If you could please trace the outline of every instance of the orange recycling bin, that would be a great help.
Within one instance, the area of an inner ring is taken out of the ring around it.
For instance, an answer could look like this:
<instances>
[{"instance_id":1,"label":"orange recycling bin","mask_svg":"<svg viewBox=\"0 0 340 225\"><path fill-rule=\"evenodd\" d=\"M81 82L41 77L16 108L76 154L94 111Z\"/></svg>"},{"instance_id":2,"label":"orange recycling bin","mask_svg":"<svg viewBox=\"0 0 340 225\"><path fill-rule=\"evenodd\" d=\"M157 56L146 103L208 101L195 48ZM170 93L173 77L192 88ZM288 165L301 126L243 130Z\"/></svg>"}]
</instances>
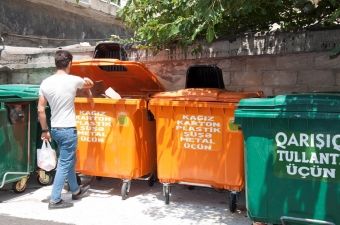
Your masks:
<instances>
[{"instance_id":1,"label":"orange recycling bin","mask_svg":"<svg viewBox=\"0 0 340 225\"><path fill-rule=\"evenodd\" d=\"M222 89L202 88L190 88L172 92L166 92L155 94L153 99L149 103L149 108L154 115L156 122L157 150L157 170L159 181L163 183L163 190L165 197L165 203L169 205L169 197L171 193L171 184L176 183L186 185L190 187L198 186L209 187L219 190L227 189L231 191L230 202L229 207L232 212L236 211L238 193L243 190L245 185L244 170L243 136L238 124L234 124L234 112L237 107L239 101L244 98L261 97L263 92L243 92L237 93Z\"/></svg>"},{"instance_id":2,"label":"orange recycling bin","mask_svg":"<svg viewBox=\"0 0 340 225\"><path fill-rule=\"evenodd\" d=\"M126 199L129 192L132 179L141 179L148 180L149 186L152 186L156 177L156 144L155 133L156 125L148 108L149 96L166 89L158 82L156 78L143 64L136 62L121 61L114 59L91 59L93 60L73 61L71 74L83 77L88 77L94 81L100 81L100 85L91 89L89 95L96 93L97 98L89 97L76 97L75 102L76 117L78 134L78 141L76 171L82 174L91 176L102 177L119 178L123 180L121 192L122 200ZM105 91L111 88L120 95L121 99L116 99L105 97ZM102 95L98 94L103 91Z\"/></svg>"}]
</instances>

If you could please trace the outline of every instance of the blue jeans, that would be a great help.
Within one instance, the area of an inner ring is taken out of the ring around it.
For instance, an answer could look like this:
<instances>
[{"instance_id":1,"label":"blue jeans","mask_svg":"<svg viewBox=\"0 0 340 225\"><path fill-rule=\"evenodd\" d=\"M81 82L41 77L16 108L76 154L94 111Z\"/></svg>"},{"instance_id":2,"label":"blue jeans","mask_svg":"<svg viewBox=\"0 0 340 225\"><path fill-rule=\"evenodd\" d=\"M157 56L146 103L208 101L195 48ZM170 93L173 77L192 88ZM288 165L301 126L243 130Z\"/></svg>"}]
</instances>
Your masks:
<instances>
[{"instance_id":1,"label":"blue jeans","mask_svg":"<svg viewBox=\"0 0 340 225\"><path fill-rule=\"evenodd\" d=\"M57 168L56 174L54 180L51 196L51 202L59 202L61 199L61 194L66 178L67 178L70 187L70 191L75 194L79 191L79 186L77 182L75 170L76 156L76 150L78 141L78 137L77 133L76 128L72 127L73 128L65 128L59 129L55 128L51 128L51 133L52 137L56 142L58 146L60 153Z\"/></svg>"}]
</instances>

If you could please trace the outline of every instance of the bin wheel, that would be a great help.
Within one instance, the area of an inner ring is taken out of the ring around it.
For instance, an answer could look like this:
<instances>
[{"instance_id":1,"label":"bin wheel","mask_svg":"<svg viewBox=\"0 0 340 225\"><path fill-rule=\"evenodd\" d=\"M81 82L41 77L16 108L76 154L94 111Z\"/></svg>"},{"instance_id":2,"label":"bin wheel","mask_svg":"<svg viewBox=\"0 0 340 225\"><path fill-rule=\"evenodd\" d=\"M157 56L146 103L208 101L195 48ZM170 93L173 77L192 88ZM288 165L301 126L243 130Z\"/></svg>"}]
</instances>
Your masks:
<instances>
[{"instance_id":1,"label":"bin wheel","mask_svg":"<svg viewBox=\"0 0 340 225\"><path fill-rule=\"evenodd\" d=\"M63 190L64 189L68 191L70 190L69 184L67 180L66 180L64 184ZM76 175L77 183L79 186L80 186L82 182L80 176Z\"/></svg>"},{"instance_id":2,"label":"bin wheel","mask_svg":"<svg viewBox=\"0 0 340 225\"><path fill-rule=\"evenodd\" d=\"M229 208L230 212L234 213L236 211L237 205L237 194L235 193L230 193L229 206Z\"/></svg>"},{"instance_id":3,"label":"bin wheel","mask_svg":"<svg viewBox=\"0 0 340 225\"><path fill-rule=\"evenodd\" d=\"M23 193L26 189L26 182L23 183L20 179L20 181L14 182L12 185L12 190L16 193Z\"/></svg>"},{"instance_id":4,"label":"bin wheel","mask_svg":"<svg viewBox=\"0 0 340 225\"><path fill-rule=\"evenodd\" d=\"M195 186L188 186L189 191L190 190L194 190L195 188Z\"/></svg>"},{"instance_id":5,"label":"bin wheel","mask_svg":"<svg viewBox=\"0 0 340 225\"><path fill-rule=\"evenodd\" d=\"M102 177L98 176L96 176L96 180L99 181L103 180L102 179Z\"/></svg>"},{"instance_id":6,"label":"bin wheel","mask_svg":"<svg viewBox=\"0 0 340 225\"><path fill-rule=\"evenodd\" d=\"M121 194L122 200L126 200L127 198L128 192L127 188L128 190L128 183L127 182L123 182L121 190Z\"/></svg>"},{"instance_id":7,"label":"bin wheel","mask_svg":"<svg viewBox=\"0 0 340 225\"><path fill-rule=\"evenodd\" d=\"M53 183L54 177L53 175L49 173L45 173L45 175L43 177L38 175L37 177L37 181L40 185L45 186L51 185Z\"/></svg>"},{"instance_id":8,"label":"bin wheel","mask_svg":"<svg viewBox=\"0 0 340 225\"><path fill-rule=\"evenodd\" d=\"M165 204L169 204L170 198L170 186L164 186L164 190L165 200Z\"/></svg>"}]
</instances>

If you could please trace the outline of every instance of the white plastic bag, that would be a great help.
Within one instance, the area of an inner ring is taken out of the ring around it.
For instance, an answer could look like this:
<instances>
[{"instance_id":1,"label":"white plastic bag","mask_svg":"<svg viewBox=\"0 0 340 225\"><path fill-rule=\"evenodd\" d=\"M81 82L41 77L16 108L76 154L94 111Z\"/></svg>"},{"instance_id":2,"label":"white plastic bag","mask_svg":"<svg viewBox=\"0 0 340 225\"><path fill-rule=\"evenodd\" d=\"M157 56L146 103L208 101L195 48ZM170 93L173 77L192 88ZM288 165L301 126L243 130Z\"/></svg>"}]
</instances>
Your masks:
<instances>
[{"instance_id":1,"label":"white plastic bag","mask_svg":"<svg viewBox=\"0 0 340 225\"><path fill-rule=\"evenodd\" d=\"M41 149L37 149L37 163L38 167L46 171L50 171L56 167L57 159L55 150L53 150L49 142L47 141L43 141L43 143Z\"/></svg>"}]
</instances>

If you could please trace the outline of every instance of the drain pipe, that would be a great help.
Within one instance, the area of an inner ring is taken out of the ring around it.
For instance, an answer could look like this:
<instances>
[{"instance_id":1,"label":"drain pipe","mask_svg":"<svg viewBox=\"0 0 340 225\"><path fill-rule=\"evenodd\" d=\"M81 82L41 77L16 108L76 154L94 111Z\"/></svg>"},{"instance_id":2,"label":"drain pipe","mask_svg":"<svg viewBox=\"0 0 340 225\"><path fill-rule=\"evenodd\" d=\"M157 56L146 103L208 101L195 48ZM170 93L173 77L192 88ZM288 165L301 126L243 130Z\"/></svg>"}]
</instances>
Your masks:
<instances>
[{"instance_id":1,"label":"drain pipe","mask_svg":"<svg viewBox=\"0 0 340 225\"><path fill-rule=\"evenodd\" d=\"M1 54L3 49L4 50L5 49L4 40L1 36L0 38L0 43L2 43L3 47L2 45L2 49L1 48L0 51L0 60L1 58Z\"/></svg>"}]
</instances>

